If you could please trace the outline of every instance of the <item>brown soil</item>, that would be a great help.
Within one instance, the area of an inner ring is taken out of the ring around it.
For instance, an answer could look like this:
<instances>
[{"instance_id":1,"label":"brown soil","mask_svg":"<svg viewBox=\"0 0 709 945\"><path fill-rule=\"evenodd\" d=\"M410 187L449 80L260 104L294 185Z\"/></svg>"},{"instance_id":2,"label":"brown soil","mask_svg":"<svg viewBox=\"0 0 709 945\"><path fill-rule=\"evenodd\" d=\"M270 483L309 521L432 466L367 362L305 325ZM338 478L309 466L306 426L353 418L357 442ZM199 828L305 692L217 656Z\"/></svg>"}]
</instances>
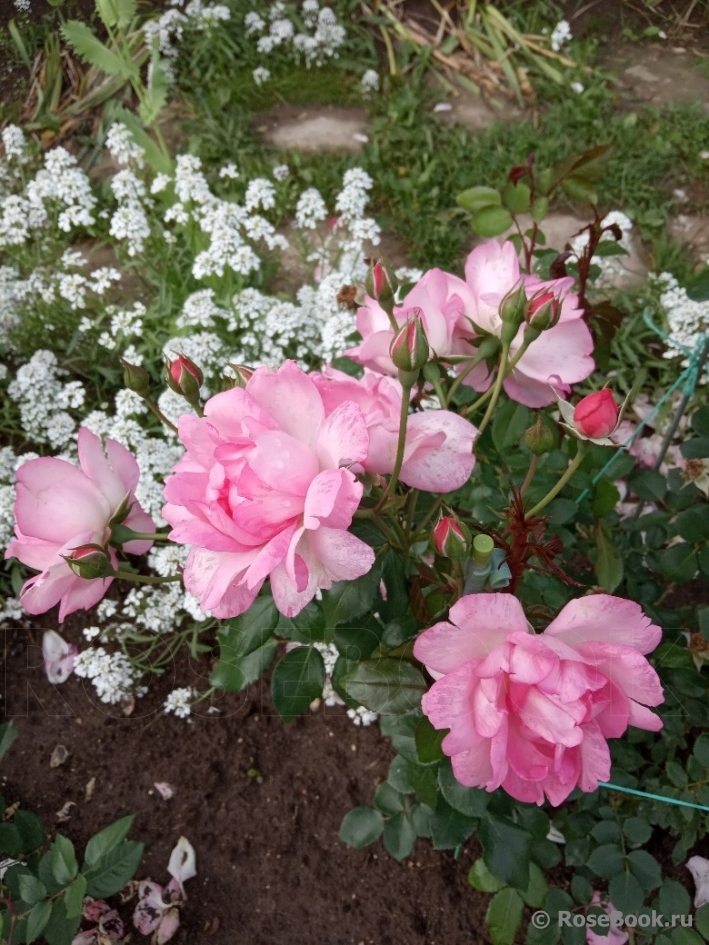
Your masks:
<instances>
[{"instance_id":1,"label":"brown soil","mask_svg":"<svg viewBox=\"0 0 709 945\"><path fill-rule=\"evenodd\" d=\"M161 705L170 689L190 682L204 690L209 665L181 665L153 682L128 719L118 709L99 702L90 683L73 676L59 688L48 685L41 665L41 628L6 631L4 719L14 721L21 735L2 763L3 797L39 814L52 834L61 808L68 801L76 802L70 821L58 828L81 849L94 832L123 815L136 814L130 837L146 842L145 858L136 876L166 883L169 853L181 834L196 848L198 876L187 883L188 900L175 942L256 945L370 945L487 944L483 919L488 900L467 885L467 872L476 854L469 844L456 863L450 852L438 853L425 841L419 841L410 860L397 864L378 843L361 852L346 848L337 837L341 818L356 805L371 803L376 783L385 778L394 750L375 728L354 727L341 708L325 707L286 726L275 713L266 681L245 694L232 694L216 701L221 713L208 715L203 704L189 722L162 714ZM50 756L59 743L69 749L65 765L50 769ZM171 801L162 800L153 786L155 781L167 781L177 789ZM95 777L94 798L85 800L86 785ZM78 620L65 637L79 641Z\"/></svg>"}]
</instances>

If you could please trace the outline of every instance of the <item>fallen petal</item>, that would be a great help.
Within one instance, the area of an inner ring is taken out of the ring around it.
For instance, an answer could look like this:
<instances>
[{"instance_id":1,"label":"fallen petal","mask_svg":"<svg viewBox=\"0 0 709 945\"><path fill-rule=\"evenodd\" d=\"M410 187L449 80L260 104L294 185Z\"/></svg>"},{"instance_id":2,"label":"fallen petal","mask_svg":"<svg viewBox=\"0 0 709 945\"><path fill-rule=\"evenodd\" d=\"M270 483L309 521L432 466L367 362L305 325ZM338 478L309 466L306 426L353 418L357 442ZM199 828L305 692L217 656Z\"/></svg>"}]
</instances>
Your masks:
<instances>
[{"instance_id":1,"label":"fallen petal","mask_svg":"<svg viewBox=\"0 0 709 945\"><path fill-rule=\"evenodd\" d=\"M699 856L693 856L687 861L686 866L693 876L696 888L694 900L694 904L697 909L709 902L709 860Z\"/></svg>"},{"instance_id":2,"label":"fallen petal","mask_svg":"<svg viewBox=\"0 0 709 945\"><path fill-rule=\"evenodd\" d=\"M196 858L194 849L188 840L181 836L176 846L172 851L167 869L171 876L181 884L193 877L197 874L196 867Z\"/></svg>"},{"instance_id":3,"label":"fallen petal","mask_svg":"<svg viewBox=\"0 0 709 945\"><path fill-rule=\"evenodd\" d=\"M175 788L167 782L154 782L154 786L160 795L165 800L169 800L174 796Z\"/></svg>"},{"instance_id":4,"label":"fallen petal","mask_svg":"<svg viewBox=\"0 0 709 945\"><path fill-rule=\"evenodd\" d=\"M176 907L172 907L164 913L153 939L155 945L165 945L174 935L178 929L180 924L180 918L179 911Z\"/></svg>"}]
</instances>

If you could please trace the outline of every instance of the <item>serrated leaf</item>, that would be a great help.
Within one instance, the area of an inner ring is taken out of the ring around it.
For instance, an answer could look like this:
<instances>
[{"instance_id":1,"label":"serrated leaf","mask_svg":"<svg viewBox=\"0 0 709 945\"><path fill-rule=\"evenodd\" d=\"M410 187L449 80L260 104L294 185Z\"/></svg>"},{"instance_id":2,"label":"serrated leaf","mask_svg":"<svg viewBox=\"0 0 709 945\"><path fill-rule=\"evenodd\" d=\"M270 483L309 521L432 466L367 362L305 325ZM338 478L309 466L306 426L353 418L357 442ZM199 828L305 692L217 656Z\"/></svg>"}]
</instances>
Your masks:
<instances>
[{"instance_id":1,"label":"serrated leaf","mask_svg":"<svg viewBox=\"0 0 709 945\"><path fill-rule=\"evenodd\" d=\"M657 860L645 850L634 850L628 854L628 863L630 870L637 879L644 891L649 892L661 885L662 879L662 873L661 868Z\"/></svg>"},{"instance_id":2,"label":"serrated leaf","mask_svg":"<svg viewBox=\"0 0 709 945\"><path fill-rule=\"evenodd\" d=\"M72 882L78 871L78 866L72 842L68 839L58 833L50 848L51 856L52 872L55 879L60 885L65 886Z\"/></svg>"},{"instance_id":3,"label":"serrated leaf","mask_svg":"<svg viewBox=\"0 0 709 945\"><path fill-rule=\"evenodd\" d=\"M442 795L439 794L431 826L434 850L453 849L469 838L474 831L478 820L466 816L457 811L446 802Z\"/></svg>"},{"instance_id":4,"label":"serrated leaf","mask_svg":"<svg viewBox=\"0 0 709 945\"><path fill-rule=\"evenodd\" d=\"M636 915L642 907L645 896L638 880L631 873L623 872L612 877L609 884L609 896L615 908L626 914Z\"/></svg>"},{"instance_id":5,"label":"serrated leaf","mask_svg":"<svg viewBox=\"0 0 709 945\"><path fill-rule=\"evenodd\" d=\"M502 202L502 197L500 191L491 187L482 185L467 189L461 193L456 198L456 203L465 210L471 213L476 213L481 210L488 207L500 207Z\"/></svg>"},{"instance_id":6,"label":"serrated leaf","mask_svg":"<svg viewBox=\"0 0 709 945\"><path fill-rule=\"evenodd\" d=\"M468 817L480 817L484 816L491 797L489 793L481 789L469 788L463 785L456 779L451 766L450 761L446 760L440 767L438 773L438 781L444 798L451 807Z\"/></svg>"},{"instance_id":7,"label":"serrated leaf","mask_svg":"<svg viewBox=\"0 0 709 945\"><path fill-rule=\"evenodd\" d=\"M392 817L385 825L383 833L384 846L390 854L399 862L410 855L414 847L417 836L407 813L401 812Z\"/></svg>"},{"instance_id":8,"label":"serrated leaf","mask_svg":"<svg viewBox=\"0 0 709 945\"><path fill-rule=\"evenodd\" d=\"M134 875L140 864L143 854L144 844L139 842L126 840L102 857L96 868L96 872L87 877L87 883L86 894L95 898L106 898L118 892Z\"/></svg>"},{"instance_id":9,"label":"serrated leaf","mask_svg":"<svg viewBox=\"0 0 709 945\"><path fill-rule=\"evenodd\" d=\"M2 759L17 738L19 733L13 722L8 722L0 725L0 760Z\"/></svg>"},{"instance_id":10,"label":"serrated leaf","mask_svg":"<svg viewBox=\"0 0 709 945\"><path fill-rule=\"evenodd\" d=\"M492 815L488 814L480 821L478 836L483 847L484 860L491 872L499 879L519 889L525 889L529 880L529 865L531 856L532 838L531 834L514 824Z\"/></svg>"},{"instance_id":11,"label":"serrated leaf","mask_svg":"<svg viewBox=\"0 0 709 945\"><path fill-rule=\"evenodd\" d=\"M347 813L342 822L339 833L340 840L355 849L361 849L374 842L382 835L384 828L384 818L380 812L370 807L362 806L354 809Z\"/></svg>"},{"instance_id":12,"label":"serrated leaf","mask_svg":"<svg viewBox=\"0 0 709 945\"><path fill-rule=\"evenodd\" d=\"M36 902L29 914L27 921L27 933L26 940L31 943L38 941L46 927L50 918L52 910L52 902L45 900Z\"/></svg>"},{"instance_id":13,"label":"serrated leaf","mask_svg":"<svg viewBox=\"0 0 709 945\"><path fill-rule=\"evenodd\" d=\"M510 211L515 214L525 213L530 210L530 189L528 185L523 182L514 185L509 181L503 191L502 196L505 204Z\"/></svg>"},{"instance_id":14,"label":"serrated leaf","mask_svg":"<svg viewBox=\"0 0 709 945\"><path fill-rule=\"evenodd\" d=\"M272 674L271 689L275 707L284 721L291 721L298 715L307 710L313 700L321 695L325 680L325 668L322 654L314 647L300 646L285 654L277 664Z\"/></svg>"},{"instance_id":15,"label":"serrated leaf","mask_svg":"<svg viewBox=\"0 0 709 945\"><path fill-rule=\"evenodd\" d=\"M64 897L67 917L71 919L82 915L83 902L87 887L87 880L83 873L79 873L66 891Z\"/></svg>"},{"instance_id":16,"label":"serrated leaf","mask_svg":"<svg viewBox=\"0 0 709 945\"><path fill-rule=\"evenodd\" d=\"M34 875L28 873L20 875L18 881L21 898L27 903L31 905L37 903L46 898L47 894L47 890L43 883Z\"/></svg>"},{"instance_id":17,"label":"serrated leaf","mask_svg":"<svg viewBox=\"0 0 709 945\"><path fill-rule=\"evenodd\" d=\"M595 532L596 552L596 558L594 564L594 571L599 585L609 593L613 593L623 580L624 570L623 560L611 536L610 530L606 522L599 520L596 524Z\"/></svg>"},{"instance_id":18,"label":"serrated leaf","mask_svg":"<svg viewBox=\"0 0 709 945\"><path fill-rule=\"evenodd\" d=\"M517 933L521 925L523 910L523 902L521 897L515 889L507 887L496 894L489 904L486 915L486 922L493 945L514 945Z\"/></svg>"},{"instance_id":19,"label":"serrated leaf","mask_svg":"<svg viewBox=\"0 0 709 945\"><path fill-rule=\"evenodd\" d=\"M429 764L440 760L444 757L441 744L449 729L436 730L426 716L422 716L417 723L415 731L415 744L418 761L423 764Z\"/></svg>"},{"instance_id":20,"label":"serrated leaf","mask_svg":"<svg viewBox=\"0 0 709 945\"><path fill-rule=\"evenodd\" d=\"M380 714L401 714L418 707L423 693L428 689L420 671L408 662L392 658L386 657L379 659L362 661L342 679L342 685L350 697L367 708Z\"/></svg>"},{"instance_id":21,"label":"serrated leaf","mask_svg":"<svg viewBox=\"0 0 709 945\"><path fill-rule=\"evenodd\" d=\"M600 876L607 878L611 878L617 874L624 871L624 860L621 848L615 844L604 844L594 849L588 859L586 865L595 873Z\"/></svg>"},{"instance_id":22,"label":"serrated leaf","mask_svg":"<svg viewBox=\"0 0 709 945\"><path fill-rule=\"evenodd\" d=\"M486 893L494 893L504 888L505 884L490 873L483 859L481 857L475 861L468 874L468 881L476 890Z\"/></svg>"},{"instance_id":23,"label":"serrated leaf","mask_svg":"<svg viewBox=\"0 0 709 945\"><path fill-rule=\"evenodd\" d=\"M374 804L376 809L387 815L393 816L404 811L404 796L394 788L387 782L382 782L376 787L374 798Z\"/></svg>"},{"instance_id":24,"label":"serrated leaf","mask_svg":"<svg viewBox=\"0 0 709 945\"><path fill-rule=\"evenodd\" d=\"M484 237L491 238L501 234L510 228L513 224L513 220L509 211L502 207L487 206L475 213L472 220L472 226L476 233Z\"/></svg>"},{"instance_id":25,"label":"serrated leaf","mask_svg":"<svg viewBox=\"0 0 709 945\"><path fill-rule=\"evenodd\" d=\"M322 606L327 626L331 629L360 617L370 610L379 589L380 575L380 569L376 565L368 573L353 581L342 581L334 583L330 590L323 592Z\"/></svg>"},{"instance_id":26,"label":"serrated leaf","mask_svg":"<svg viewBox=\"0 0 709 945\"><path fill-rule=\"evenodd\" d=\"M127 80L131 75L131 70L121 58L109 49L97 38L88 25L77 20L71 20L64 23L61 27L62 36L78 56L101 71L109 75L121 76Z\"/></svg>"},{"instance_id":27,"label":"serrated leaf","mask_svg":"<svg viewBox=\"0 0 709 945\"><path fill-rule=\"evenodd\" d=\"M116 821L99 832L90 839L86 846L83 870L91 868L104 856L119 845L126 837L134 820L134 815L128 815Z\"/></svg>"}]
</instances>

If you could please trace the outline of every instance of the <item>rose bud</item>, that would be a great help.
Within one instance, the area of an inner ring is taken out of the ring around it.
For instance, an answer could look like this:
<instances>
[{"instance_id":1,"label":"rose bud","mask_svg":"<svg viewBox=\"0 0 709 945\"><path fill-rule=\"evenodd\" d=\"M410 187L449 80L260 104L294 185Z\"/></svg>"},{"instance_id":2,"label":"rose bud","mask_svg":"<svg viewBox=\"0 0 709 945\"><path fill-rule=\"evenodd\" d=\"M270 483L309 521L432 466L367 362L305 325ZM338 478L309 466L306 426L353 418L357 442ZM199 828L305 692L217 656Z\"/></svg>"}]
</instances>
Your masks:
<instances>
[{"instance_id":1,"label":"rose bud","mask_svg":"<svg viewBox=\"0 0 709 945\"><path fill-rule=\"evenodd\" d=\"M462 558L468 555L471 546L470 541L470 534L467 528L452 516L441 516L432 533L434 547L439 555L448 558Z\"/></svg>"},{"instance_id":2,"label":"rose bud","mask_svg":"<svg viewBox=\"0 0 709 945\"><path fill-rule=\"evenodd\" d=\"M429 343L419 314L415 314L407 319L394 338L390 347L390 356L394 364L400 371L416 373L422 369L429 360Z\"/></svg>"},{"instance_id":3,"label":"rose bud","mask_svg":"<svg viewBox=\"0 0 709 945\"><path fill-rule=\"evenodd\" d=\"M516 335L519 327L524 322L527 303L527 298L524 287L521 283L518 287L507 293L500 303L499 314L503 324L500 336L502 343L510 344Z\"/></svg>"},{"instance_id":4,"label":"rose bud","mask_svg":"<svg viewBox=\"0 0 709 945\"><path fill-rule=\"evenodd\" d=\"M113 573L112 565L108 555L103 547L97 544L87 544L73 549L69 556L62 556L73 573L84 579L103 578Z\"/></svg>"},{"instance_id":5,"label":"rose bud","mask_svg":"<svg viewBox=\"0 0 709 945\"><path fill-rule=\"evenodd\" d=\"M121 357L119 360L123 367L123 381L126 388L138 394L142 398L149 396L149 377L147 371L143 368L139 366L133 365Z\"/></svg>"},{"instance_id":6,"label":"rose bud","mask_svg":"<svg viewBox=\"0 0 709 945\"><path fill-rule=\"evenodd\" d=\"M573 422L576 428L583 436L594 439L608 437L616 428L619 417L619 408L615 401L612 393L607 387L583 398L575 407L573 411Z\"/></svg>"},{"instance_id":7,"label":"rose bud","mask_svg":"<svg viewBox=\"0 0 709 945\"><path fill-rule=\"evenodd\" d=\"M525 445L534 455L540 456L554 449L557 442L557 437L553 430L539 417L535 423L524 432L523 441Z\"/></svg>"},{"instance_id":8,"label":"rose bud","mask_svg":"<svg viewBox=\"0 0 709 945\"><path fill-rule=\"evenodd\" d=\"M165 362L167 384L174 392L182 395L192 405L199 402L199 394L203 381L202 371L189 359L179 354L175 360Z\"/></svg>"},{"instance_id":9,"label":"rose bud","mask_svg":"<svg viewBox=\"0 0 709 945\"><path fill-rule=\"evenodd\" d=\"M540 331L553 327L558 324L561 314L561 303L559 299L550 289L530 298L527 304L525 315L526 321Z\"/></svg>"},{"instance_id":10,"label":"rose bud","mask_svg":"<svg viewBox=\"0 0 709 945\"><path fill-rule=\"evenodd\" d=\"M365 278L365 290L370 297L382 303L392 301L399 283L393 271L380 259L372 262Z\"/></svg>"}]
</instances>

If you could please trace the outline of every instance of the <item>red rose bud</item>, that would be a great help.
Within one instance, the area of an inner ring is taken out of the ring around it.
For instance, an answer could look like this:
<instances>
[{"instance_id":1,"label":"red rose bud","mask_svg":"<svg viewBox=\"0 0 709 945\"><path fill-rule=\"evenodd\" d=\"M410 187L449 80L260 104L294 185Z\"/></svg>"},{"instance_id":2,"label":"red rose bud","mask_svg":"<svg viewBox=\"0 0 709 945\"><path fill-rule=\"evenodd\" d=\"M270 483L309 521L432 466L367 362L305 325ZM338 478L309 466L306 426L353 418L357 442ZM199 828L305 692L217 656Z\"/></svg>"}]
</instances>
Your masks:
<instances>
[{"instance_id":1,"label":"red rose bud","mask_svg":"<svg viewBox=\"0 0 709 945\"><path fill-rule=\"evenodd\" d=\"M111 574L113 570L111 561L104 548L96 544L88 544L74 548L69 556L62 556L73 573L84 579L90 579L103 578Z\"/></svg>"},{"instance_id":2,"label":"red rose bud","mask_svg":"<svg viewBox=\"0 0 709 945\"><path fill-rule=\"evenodd\" d=\"M619 409L609 388L605 388L583 398L575 407L573 413L574 424L581 434L590 438L606 438L615 430L619 417Z\"/></svg>"},{"instance_id":3,"label":"red rose bud","mask_svg":"<svg viewBox=\"0 0 709 945\"><path fill-rule=\"evenodd\" d=\"M529 300L526 307L525 317L527 322L539 331L545 330L558 324L561 314L561 301L550 289L540 293Z\"/></svg>"},{"instance_id":4,"label":"red rose bud","mask_svg":"<svg viewBox=\"0 0 709 945\"><path fill-rule=\"evenodd\" d=\"M180 354L176 359L165 363L168 386L176 393L180 394L192 405L199 403L199 394L203 381L202 371L189 359Z\"/></svg>"},{"instance_id":5,"label":"red rose bud","mask_svg":"<svg viewBox=\"0 0 709 945\"><path fill-rule=\"evenodd\" d=\"M468 555L471 546L470 541L470 534L467 528L452 516L442 516L433 529L433 544L438 554L447 558L462 558Z\"/></svg>"},{"instance_id":6,"label":"red rose bud","mask_svg":"<svg viewBox=\"0 0 709 945\"><path fill-rule=\"evenodd\" d=\"M121 357L119 360L123 367L123 379L125 387L134 392L143 398L149 396L149 377L146 370L139 366L133 365Z\"/></svg>"},{"instance_id":7,"label":"red rose bud","mask_svg":"<svg viewBox=\"0 0 709 945\"><path fill-rule=\"evenodd\" d=\"M429 360L429 343L419 314L415 314L407 319L394 338L390 347L390 355L395 365L400 371L409 372L419 372Z\"/></svg>"},{"instance_id":8,"label":"red rose bud","mask_svg":"<svg viewBox=\"0 0 709 945\"><path fill-rule=\"evenodd\" d=\"M393 271L380 259L371 263L367 274L365 278L365 289L368 295L381 303L385 303L393 300L398 285L398 281Z\"/></svg>"}]
</instances>

